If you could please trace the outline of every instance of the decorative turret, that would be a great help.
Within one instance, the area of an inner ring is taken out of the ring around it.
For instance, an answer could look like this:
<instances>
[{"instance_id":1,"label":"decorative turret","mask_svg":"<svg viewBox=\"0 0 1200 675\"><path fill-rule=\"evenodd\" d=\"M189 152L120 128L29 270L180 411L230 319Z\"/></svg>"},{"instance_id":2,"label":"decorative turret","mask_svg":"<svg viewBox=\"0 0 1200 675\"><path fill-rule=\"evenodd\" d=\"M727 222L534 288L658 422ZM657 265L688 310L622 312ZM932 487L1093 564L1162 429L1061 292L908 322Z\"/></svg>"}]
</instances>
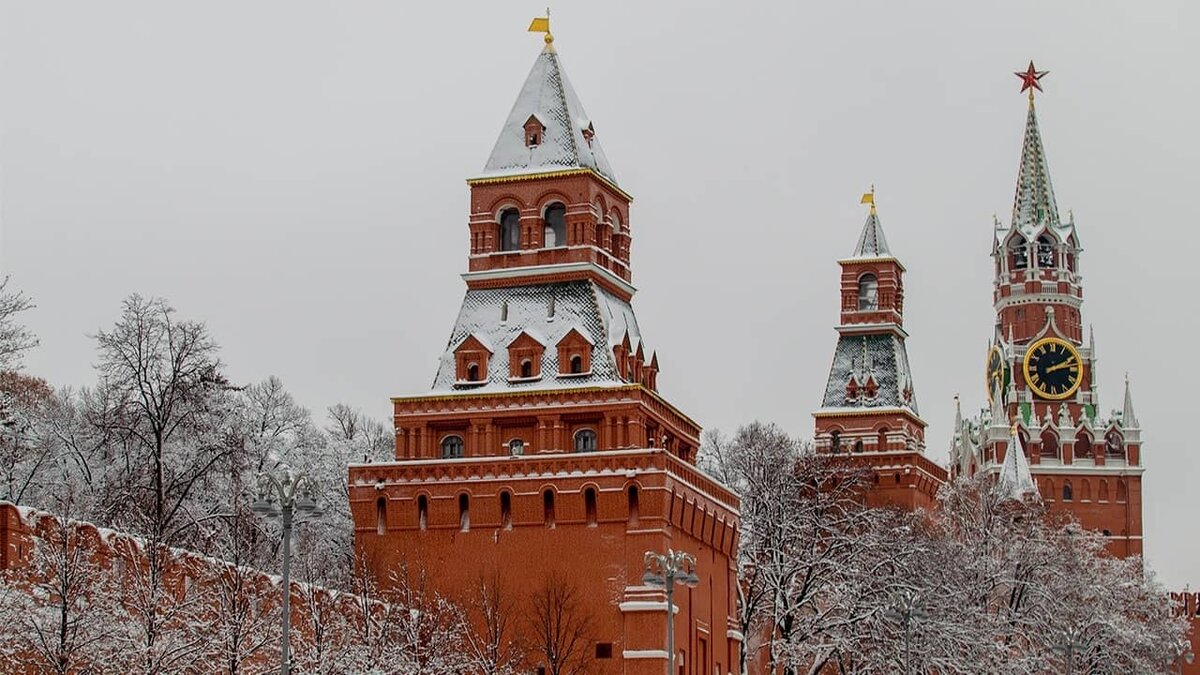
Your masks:
<instances>
[{"instance_id":1,"label":"decorative turret","mask_svg":"<svg viewBox=\"0 0 1200 675\"><path fill-rule=\"evenodd\" d=\"M908 335L903 326L903 266L892 253L885 238L875 204L874 188L860 200L871 207L852 256L837 261L841 268L841 320L837 328L839 336L821 407L814 414L817 451L864 453L863 461L889 468L879 471L892 479L871 496L876 502L915 506L931 506L938 487L946 480L946 470L924 457L924 421L920 417L905 344Z\"/></svg>"},{"instance_id":2,"label":"decorative turret","mask_svg":"<svg viewBox=\"0 0 1200 675\"><path fill-rule=\"evenodd\" d=\"M516 277L590 278L627 298L633 295L629 265L629 207L632 197L618 186L613 170L601 146L596 128L569 82L552 41L542 50L523 84L482 172L467 181L471 188L471 245L470 272L466 276L469 287L480 288Z\"/></svg>"},{"instance_id":3,"label":"decorative turret","mask_svg":"<svg viewBox=\"0 0 1200 675\"><path fill-rule=\"evenodd\" d=\"M1042 330L1049 318L1049 310L1057 308L1056 322L1063 335L1078 345L1083 342L1080 312L1082 289L1078 266L1081 249L1073 217L1066 224L1061 221L1052 185L1033 97L1033 90L1041 90L1040 80L1049 71L1037 71L1031 63L1028 71L1016 73L1024 81L1022 90L1030 93L1028 110L1010 224L1006 227L996 222L992 251L995 275L994 303L998 317L997 328L1001 335L1011 330L1016 343L1023 343Z\"/></svg>"},{"instance_id":4,"label":"decorative turret","mask_svg":"<svg viewBox=\"0 0 1200 675\"><path fill-rule=\"evenodd\" d=\"M1015 425L1013 425L1009 440L1009 444L1002 463L997 480L998 489L1005 498L1022 501L1027 498L1040 499L1035 482Z\"/></svg>"}]
</instances>

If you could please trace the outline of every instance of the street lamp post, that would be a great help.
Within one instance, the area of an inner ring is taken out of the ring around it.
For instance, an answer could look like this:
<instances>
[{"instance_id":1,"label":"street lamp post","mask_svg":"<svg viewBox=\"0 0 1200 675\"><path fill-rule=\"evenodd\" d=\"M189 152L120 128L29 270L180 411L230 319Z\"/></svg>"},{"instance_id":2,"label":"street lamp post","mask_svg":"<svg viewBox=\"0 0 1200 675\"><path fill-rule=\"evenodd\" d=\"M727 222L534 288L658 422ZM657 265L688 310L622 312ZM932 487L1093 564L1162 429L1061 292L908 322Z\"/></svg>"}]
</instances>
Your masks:
<instances>
[{"instance_id":1,"label":"street lamp post","mask_svg":"<svg viewBox=\"0 0 1200 675\"><path fill-rule=\"evenodd\" d=\"M674 644L674 612L673 595L675 583L685 585L689 588L694 588L700 583L695 571L696 561L694 556L685 552L668 549L667 554L659 554L653 551L647 551L644 558L645 572L642 580L645 585L665 589L667 620L667 643L668 659L666 669L667 675L674 675L676 654Z\"/></svg>"},{"instance_id":2,"label":"street lamp post","mask_svg":"<svg viewBox=\"0 0 1200 675\"><path fill-rule=\"evenodd\" d=\"M919 620L930 617L929 613L917 607L917 598L913 593L905 591L899 602L884 610L884 617L888 619L902 624L904 632L904 651L905 671L906 675L910 675L912 671L911 650L911 626L914 619Z\"/></svg>"},{"instance_id":3,"label":"street lamp post","mask_svg":"<svg viewBox=\"0 0 1200 675\"><path fill-rule=\"evenodd\" d=\"M281 519L282 529L282 600L281 675L289 675L291 671L290 650L290 574L291 536L293 524L307 521L319 517L325 510L316 502L314 481L303 473L293 473L289 467L283 465L276 476L266 472L259 473L256 498L251 507L253 512L270 520Z\"/></svg>"}]
</instances>

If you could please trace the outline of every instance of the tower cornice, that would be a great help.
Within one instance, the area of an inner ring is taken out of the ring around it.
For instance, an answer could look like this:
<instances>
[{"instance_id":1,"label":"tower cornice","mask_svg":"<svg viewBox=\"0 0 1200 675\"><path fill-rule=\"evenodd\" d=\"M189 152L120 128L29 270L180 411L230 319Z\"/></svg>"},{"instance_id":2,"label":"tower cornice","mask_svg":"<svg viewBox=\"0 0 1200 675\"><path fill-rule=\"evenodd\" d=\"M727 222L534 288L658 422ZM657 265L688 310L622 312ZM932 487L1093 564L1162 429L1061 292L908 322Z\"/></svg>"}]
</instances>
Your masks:
<instances>
[{"instance_id":1,"label":"tower cornice","mask_svg":"<svg viewBox=\"0 0 1200 675\"><path fill-rule=\"evenodd\" d=\"M529 173L505 172L483 175L466 179L466 183L470 186L498 184L583 175L590 175L618 194L628 202L632 204L633 199L632 195L622 189L598 172L590 168L573 168L561 170Z\"/></svg>"},{"instance_id":2,"label":"tower cornice","mask_svg":"<svg viewBox=\"0 0 1200 675\"><path fill-rule=\"evenodd\" d=\"M635 287L609 270L590 262L567 263L491 269L463 273L461 277L472 288L502 285L516 285L512 282L519 280L523 283L535 283L549 281L564 281L591 275L597 276L597 281L610 287L620 295L630 298L637 292Z\"/></svg>"}]
</instances>

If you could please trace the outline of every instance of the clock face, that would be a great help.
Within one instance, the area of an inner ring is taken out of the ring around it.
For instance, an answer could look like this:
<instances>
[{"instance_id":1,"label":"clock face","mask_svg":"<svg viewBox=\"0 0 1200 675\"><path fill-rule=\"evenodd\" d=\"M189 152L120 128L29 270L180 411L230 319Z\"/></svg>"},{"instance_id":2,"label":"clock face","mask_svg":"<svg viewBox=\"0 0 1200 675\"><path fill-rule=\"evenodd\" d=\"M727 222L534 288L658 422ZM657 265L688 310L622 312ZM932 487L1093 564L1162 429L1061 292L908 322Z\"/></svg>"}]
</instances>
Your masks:
<instances>
[{"instance_id":1,"label":"clock face","mask_svg":"<svg viewBox=\"0 0 1200 675\"><path fill-rule=\"evenodd\" d=\"M986 388L989 402L993 397L997 384L1002 396L1008 384L1009 374L1009 369L1002 352L998 346L993 346L988 352L986 364Z\"/></svg>"},{"instance_id":2,"label":"clock face","mask_svg":"<svg viewBox=\"0 0 1200 675\"><path fill-rule=\"evenodd\" d=\"M1079 354L1073 345L1061 339L1049 337L1033 343L1027 351L1024 362L1024 373L1026 381L1031 390L1042 398L1056 400L1066 399L1077 391L1082 381L1083 365Z\"/></svg>"}]
</instances>

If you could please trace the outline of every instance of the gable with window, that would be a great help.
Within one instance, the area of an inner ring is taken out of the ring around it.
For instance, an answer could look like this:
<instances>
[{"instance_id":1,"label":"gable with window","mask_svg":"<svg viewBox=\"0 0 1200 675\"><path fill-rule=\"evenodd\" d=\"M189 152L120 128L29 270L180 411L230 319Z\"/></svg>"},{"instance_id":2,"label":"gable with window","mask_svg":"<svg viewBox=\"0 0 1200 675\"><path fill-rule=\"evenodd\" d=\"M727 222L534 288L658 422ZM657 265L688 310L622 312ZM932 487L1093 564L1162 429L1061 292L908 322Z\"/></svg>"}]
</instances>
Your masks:
<instances>
[{"instance_id":1,"label":"gable with window","mask_svg":"<svg viewBox=\"0 0 1200 675\"><path fill-rule=\"evenodd\" d=\"M541 339L526 331L522 331L508 346L508 350L510 370L509 379L514 381L535 380L541 378L541 362L545 347Z\"/></svg>"},{"instance_id":2,"label":"gable with window","mask_svg":"<svg viewBox=\"0 0 1200 675\"><path fill-rule=\"evenodd\" d=\"M591 355L593 343L581 330L573 327L561 338L556 346L558 350L559 376L582 376L591 373Z\"/></svg>"},{"instance_id":3,"label":"gable with window","mask_svg":"<svg viewBox=\"0 0 1200 675\"><path fill-rule=\"evenodd\" d=\"M492 350L488 343L476 335L472 334L463 339L454 350L456 365L456 385L463 386L482 384L488 380L488 364Z\"/></svg>"}]
</instances>

